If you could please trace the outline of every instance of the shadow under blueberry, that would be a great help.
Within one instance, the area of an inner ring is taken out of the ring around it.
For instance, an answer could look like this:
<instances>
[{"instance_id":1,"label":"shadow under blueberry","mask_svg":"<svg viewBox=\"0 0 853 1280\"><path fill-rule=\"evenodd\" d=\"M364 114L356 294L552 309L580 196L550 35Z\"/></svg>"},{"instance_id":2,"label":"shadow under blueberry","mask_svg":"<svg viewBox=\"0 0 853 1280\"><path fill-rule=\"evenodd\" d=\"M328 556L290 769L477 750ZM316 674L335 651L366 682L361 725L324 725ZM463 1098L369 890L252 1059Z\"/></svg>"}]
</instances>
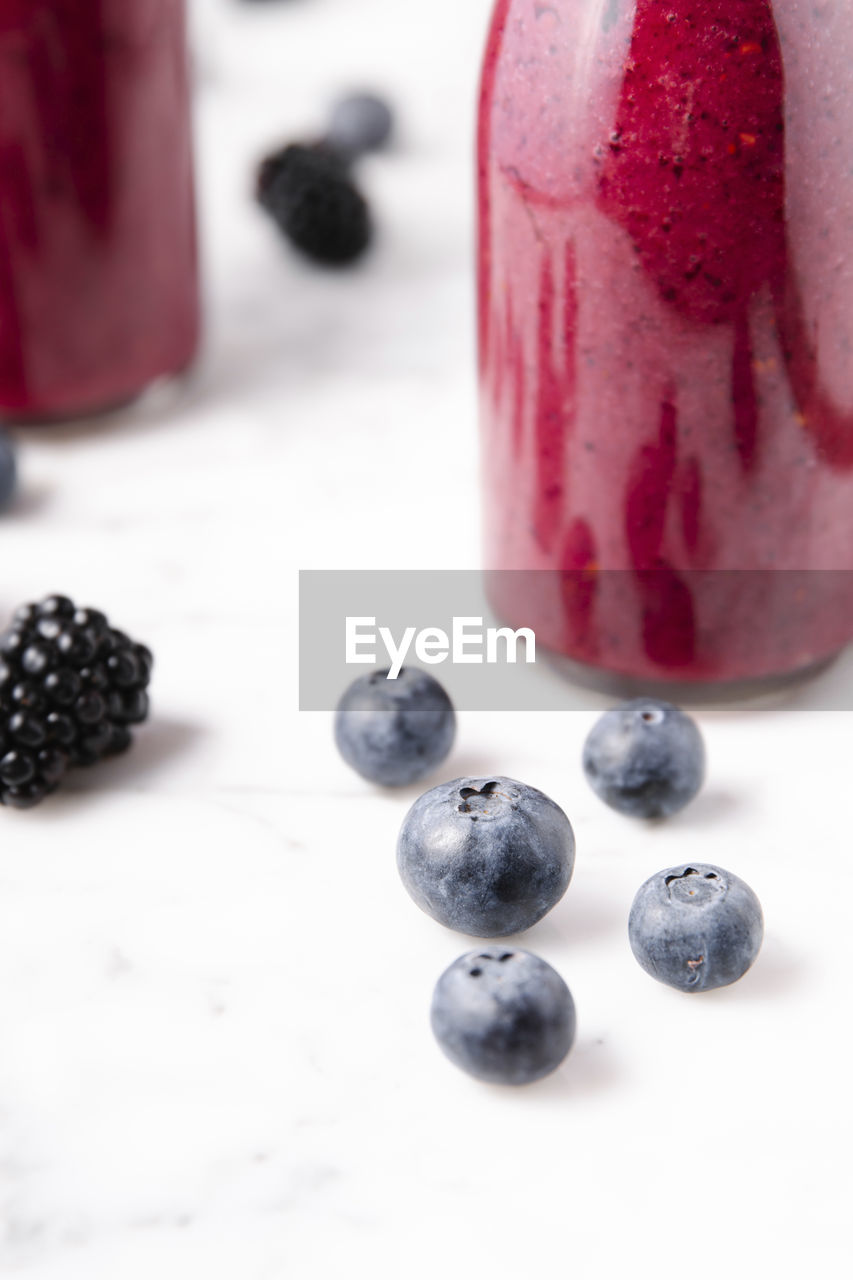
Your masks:
<instances>
[{"instance_id":1,"label":"shadow under blueberry","mask_svg":"<svg viewBox=\"0 0 853 1280\"><path fill-rule=\"evenodd\" d=\"M711 786L700 791L693 801L677 813L668 817L648 820L649 826L676 825L701 825L703 828L713 823L728 821L730 817L740 815L749 804L749 798L743 793L738 793L721 788Z\"/></svg>"},{"instance_id":2,"label":"shadow under blueberry","mask_svg":"<svg viewBox=\"0 0 853 1280\"><path fill-rule=\"evenodd\" d=\"M719 1000L762 1001L785 996L804 982L808 967L799 956L781 945L764 943L752 967L737 982L706 992L696 992L696 998L707 1000Z\"/></svg>"},{"instance_id":3,"label":"shadow under blueberry","mask_svg":"<svg viewBox=\"0 0 853 1280\"><path fill-rule=\"evenodd\" d=\"M448 939L463 939L471 949L481 944L505 944L539 954L550 947L593 943L607 937L616 937L627 942L627 927L630 904L578 889L571 883L562 899L544 916L527 929L495 938L466 933L438 924Z\"/></svg>"},{"instance_id":4,"label":"shadow under blueberry","mask_svg":"<svg viewBox=\"0 0 853 1280\"><path fill-rule=\"evenodd\" d=\"M558 1098L570 1101L575 1098L586 1098L612 1089L621 1078L622 1072L608 1041L599 1037L595 1039L581 1039L576 1042L563 1062L555 1071L539 1080L522 1086L496 1085L487 1086L494 1092L509 1097L515 1102L520 1098L527 1099L532 1105L547 1104Z\"/></svg>"}]
</instances>

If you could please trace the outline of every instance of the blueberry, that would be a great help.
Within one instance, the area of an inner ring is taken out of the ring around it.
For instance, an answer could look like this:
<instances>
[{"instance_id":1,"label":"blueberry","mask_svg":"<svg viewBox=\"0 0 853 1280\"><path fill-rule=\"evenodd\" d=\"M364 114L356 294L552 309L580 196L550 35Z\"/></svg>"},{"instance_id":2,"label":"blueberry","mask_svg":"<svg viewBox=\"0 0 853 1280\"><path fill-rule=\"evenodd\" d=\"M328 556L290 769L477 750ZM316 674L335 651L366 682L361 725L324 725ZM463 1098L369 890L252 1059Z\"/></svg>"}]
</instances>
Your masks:
<instances>
[{"instance_id":1,"label":"blueberry","mask_svg":"<svg viewBox=\"0 0 853 1280\"><path fill-rule=\"evenodd\" d=\"M16 453L11 439L6 432L0 429L0 511L7 509L10 505L15 495L17 487L17 472Z\"/></svg>"},{"instance_id":2,"label":"blueberry","mask_svg":"<svg viewBox=\"0 0 853 1280\"><path fill-rule=\"evenodd\" d=\"M387 103L375 95L368 93L358 93L342 97L333 107L325 139L326 145L347 155L354 156L361 152L382 148L387 143L393 127L392 113Z\"/></svg>"},{"instance_id":3,"label":"blueberry","mask_svg":"<svg viewBox=\"0 0 853 1280\"><path fill-rule=\"evenodd\" d=\"M528 929L550 910L564 894L572 874L575 844L572 828L564 812L542 792L508 777L462 778L441 784L424 794L413 805L403 823L397 846L397 864L403 883L416 904L445 926L474 936L499 937Z\"/></svg>"},{"instance_id":4,"label":"blueberry","mask_svg":"<svg viewBox=\"0 0 853 1280\"><path fill-rule=\"evenodd\" d=\"M494 1083L521 1085L536 1081L556 1069L568 1054L574 1039L576 1020L573 998L561 976L542 959L528 951L495 946L462 955L443 973L435 987L431 1010L431 1026L441 1049L454 1064L479 1079Z\"/></svg>"},{"instance_id":5,"label":"blueberry","mask_svg":"<svg viewBox=\"0 0 853 1280\"><path fill-rule=\"evenodd\" d=\"M735 982L749 969L759 952L763 935L763 918L760 904L753 890L737 877L714 865L691 863L659 872L642 885L634 900L629 919L629 938L634 955L642 967L656 979L685 992L708 990Z\"/></svg>"},{"instance_id":6,"label":"blueberry","mask_svg":"<svg viewBox=\"0 0 853 1280\"><path fill-rule=\"evenodd\" d=\"M629 815L650 818L669 816L684 807L698 792L703 782L705 769L705 749L699 729L690 717L670 703L652 698L638 698L611 709L600 718L587 737L583 752L583 765L587 778L597 795L614 809Z\"/></svg>"},{"instance_id":7,"label":"blueberry","mask_svg":"<svg viewBox=\"0 0 853 1280\"><path fill-rule=\"evenodd\" d=\"M456 721L452 703L440 683L428 673L416 668L403 668L395 680L388 679L388 670L382 670L360 677L346 690L337 707L334 730L338 749L348 764L369 781L388 786L407 785L420 779L441 763L449 753L455 737Z\"/></svg>"}]
</instances>

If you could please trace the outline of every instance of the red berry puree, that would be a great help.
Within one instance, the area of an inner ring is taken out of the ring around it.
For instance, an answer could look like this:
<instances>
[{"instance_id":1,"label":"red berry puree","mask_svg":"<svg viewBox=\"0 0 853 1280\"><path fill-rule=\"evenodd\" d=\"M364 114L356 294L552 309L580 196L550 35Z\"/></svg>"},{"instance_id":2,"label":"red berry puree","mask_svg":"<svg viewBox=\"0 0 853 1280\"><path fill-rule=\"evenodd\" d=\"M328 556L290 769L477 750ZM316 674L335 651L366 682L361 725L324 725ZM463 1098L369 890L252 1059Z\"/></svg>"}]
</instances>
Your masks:
<instances>
[{"instance_id":1,"label":"red berry puree","mask_svg":"<svg viewBox=\"0 0 853 1280\"><path fill-rule=\"evenodd\" d=\"M157 378L182 371L191 360L197 343L198 311L190 126L183 0L0 0L0 413L21 420L69 416L105 408L129 400Z\"/></svg>"},{"instance_id":2,"label":"red berry puree","mask_svg":"<svg viewBox=\"0 0 853 1280\"><path fill-rule=\"evenodd\" d=\"M498 0L487 48L480 111L479 313L487 568L525 572L494 575L492 598L502 616L534 627L542 643L585 664L641 679L723 681L785 675L820 663L853 639L853 57L853 21L848 6L771 0Z\"/></svg>"}]
</instances>

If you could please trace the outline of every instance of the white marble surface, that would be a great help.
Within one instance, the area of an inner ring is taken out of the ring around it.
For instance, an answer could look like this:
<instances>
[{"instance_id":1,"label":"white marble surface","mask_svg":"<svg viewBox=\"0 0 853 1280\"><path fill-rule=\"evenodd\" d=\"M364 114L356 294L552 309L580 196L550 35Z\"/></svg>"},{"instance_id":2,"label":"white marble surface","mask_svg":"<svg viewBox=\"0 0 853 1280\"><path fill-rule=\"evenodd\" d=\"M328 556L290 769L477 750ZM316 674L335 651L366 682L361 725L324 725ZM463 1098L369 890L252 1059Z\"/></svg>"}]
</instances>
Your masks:
<instances>
[{"instance_id":1,"label":"white marble surface","mask_svg":"<svg viewBox=\"0 0 853 1280\"><path fill-rule=\"evenodd\" d=\"M395 833L414 792L380 796L346 770L331 746L330 717L296 711L296 570L308 567L436 567L477 563L470 228L472 101L488 0L283 0L279 5L197 0L200 178L207 268L208 344L202 365L179 406L148 405L112 421L21 435L25 494L0 529L3 610L54 589L100 606L156 650L155 716L129 757L76 776L38 811L0 815L0 1270L36 1280L335 1280L339 1277L605 1277L842 1274L850 1196L849 785L853 714L818 710L851 689L850 658L794 697L757 709L702 712L712 766L706 792L676 820L648 830L605 810L582 782L578 750L593 715L462 715L453 772L504 771L541 786L568 810L579 840L575 878L563 902L520 941L561 969L580 1012L577 1047L552 1079L520 1092L476 1085L444 1061L431 1039L426 1014L435 977L468 943L419 914L396 879ZM377 253L350 275L318 275L288 255L249 199L251 164L269 143L320 126L323 104L345 83L378 84L400 104L398 149L364 166L383 224ZM767 943L756 967L737 987L691 1000L652 983L630 957L624 926L635 887L654 870L690 857L723 863L752 883L766 907Z\"/></svg>"}]
</instances>

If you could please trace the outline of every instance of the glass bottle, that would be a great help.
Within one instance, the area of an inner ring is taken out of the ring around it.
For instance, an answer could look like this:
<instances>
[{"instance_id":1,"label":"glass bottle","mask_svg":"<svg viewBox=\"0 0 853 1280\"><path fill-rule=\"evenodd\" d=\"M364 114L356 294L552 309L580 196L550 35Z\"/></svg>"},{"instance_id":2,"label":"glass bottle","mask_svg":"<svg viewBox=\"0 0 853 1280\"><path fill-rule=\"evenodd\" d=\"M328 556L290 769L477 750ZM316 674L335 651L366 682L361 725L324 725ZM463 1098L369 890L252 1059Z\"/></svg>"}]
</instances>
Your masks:
<instances>
[{"instance_id":1,"label":"glass bottle","mask_svg":"<svg viewBox=\"0 0 853 1280\"><path fill-rule=\"evenodd\" d=\"M479 337L486 545L493 603L505 618L534 627L542 644L594 669L644 681L726 682L784 676L820 665L853 638L853 136L853 19L848 6L781 0L498 0L486 49L479 117Z\"/></svg>"},{"instance_id":2,"label":"glass bottle","mask_svg":"<svg viewBox=\"0 0 853 1280\"><path fill-rule=\"evenodd\" d=\"M102 410L131 400L152 383L186 368L193 358L198 338L198 293L184 0L0 0L0 415L20 421L60 418Z\"/></svg>"}]
</instances>

